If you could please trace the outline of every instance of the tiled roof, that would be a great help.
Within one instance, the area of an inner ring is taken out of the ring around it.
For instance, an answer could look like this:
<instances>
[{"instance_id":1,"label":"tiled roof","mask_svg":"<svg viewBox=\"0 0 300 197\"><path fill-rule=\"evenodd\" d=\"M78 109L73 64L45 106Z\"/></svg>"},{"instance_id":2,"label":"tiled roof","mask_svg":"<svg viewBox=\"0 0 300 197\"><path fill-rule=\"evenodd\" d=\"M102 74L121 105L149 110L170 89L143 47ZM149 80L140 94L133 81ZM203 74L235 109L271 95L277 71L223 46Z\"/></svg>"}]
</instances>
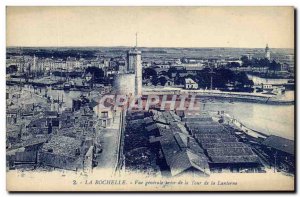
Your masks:
<instances>
[{"instance_id":1,"label":"tiled roof","mask_svg":"<svg viewBox=\"0 0 300 197\"><path fill-rule=\"evenodd\" d=\"M75 156L75 152L77 148L80 148L81 144L81 140L80 140L70 137L55 135L53 135L49 141L49 142L44 144L42 150L46 152L50 150L54 154L70 156Z\"/></svg>"}]
</instances>

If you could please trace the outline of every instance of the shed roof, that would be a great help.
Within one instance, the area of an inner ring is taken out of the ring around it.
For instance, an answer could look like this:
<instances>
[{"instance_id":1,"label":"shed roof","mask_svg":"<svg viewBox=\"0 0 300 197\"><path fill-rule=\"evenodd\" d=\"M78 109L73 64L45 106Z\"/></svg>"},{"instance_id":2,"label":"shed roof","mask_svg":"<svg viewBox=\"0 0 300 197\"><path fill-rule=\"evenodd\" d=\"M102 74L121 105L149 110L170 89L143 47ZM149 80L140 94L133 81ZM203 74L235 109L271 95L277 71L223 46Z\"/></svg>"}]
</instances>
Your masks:
<instances>
[{"instance_id":1,"label":"shed roof","mask_svg":"<svg viewBox=\"0 0 300 197\"><path fill-rule=\"evenodd\" d=\"M294 155L294 142L295 141L291 140L277 136L273 135L271 135L264 140L262 144L264 145L275 149L289 154Z\"/></svg>"},{"instance_id":2,"label":"shed roof","mask_svg":"<svg viewBox=\"0 0 300 197\"><path fill-rule=\"evenodd\" d=\"M227 157L221 156L215 156L211 157L211 161L214 163L254 163L259 164L260 162L260 161L257 155L252 155L250 156L225 156Z\"/></svg>"}]
</instances>

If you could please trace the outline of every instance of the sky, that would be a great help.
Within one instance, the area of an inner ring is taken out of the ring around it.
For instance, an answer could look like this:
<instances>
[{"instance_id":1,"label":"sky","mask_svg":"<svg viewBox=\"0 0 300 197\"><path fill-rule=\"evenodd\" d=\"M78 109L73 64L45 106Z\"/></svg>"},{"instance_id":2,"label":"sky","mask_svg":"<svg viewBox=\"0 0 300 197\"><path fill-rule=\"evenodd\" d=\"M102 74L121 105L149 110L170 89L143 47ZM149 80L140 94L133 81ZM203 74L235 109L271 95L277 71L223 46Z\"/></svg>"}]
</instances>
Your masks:
<instances>
[{"instance_id":1,"label":"sky","mask_svg":"<svg viewBox=\"0 0 300 197\"><path fill-rule=\"evenodd\" d=\"M138 46L143 47L226 47L249 48L264 48L268 42L270 48L294 48L294 11L293 7L8 7L6 11L6 36L7 46L37 46L46 47L77 46L81 47L90 46L135 46L135 35L138 31Z\"/></svg>"}]
</instances>

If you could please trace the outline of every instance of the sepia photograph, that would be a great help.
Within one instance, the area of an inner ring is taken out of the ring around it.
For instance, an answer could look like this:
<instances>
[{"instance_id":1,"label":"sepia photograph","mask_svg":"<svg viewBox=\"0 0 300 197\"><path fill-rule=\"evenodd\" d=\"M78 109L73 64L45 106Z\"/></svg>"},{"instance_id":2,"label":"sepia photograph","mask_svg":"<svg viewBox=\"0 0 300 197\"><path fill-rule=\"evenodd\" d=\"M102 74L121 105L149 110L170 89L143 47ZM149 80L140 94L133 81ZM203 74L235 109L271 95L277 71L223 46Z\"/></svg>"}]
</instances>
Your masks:
<instances>
[{"instance_id":1,"label":"sepia photograph","mask_svg":"<svg viewBox=\"0 0 300 197\"><path fill-rule=\"evenodd\" d=\"M295 69L295 8L291 6L221 7L181 6L165 7L61 6L6 6L6 91L6 140L6 189L10 192L26 191L35 192L45 191L126 192L171 192L266 191L271 192L278 191L291 192L295 191L296 162L295 157Z\"/></svg>"}]
</instances>

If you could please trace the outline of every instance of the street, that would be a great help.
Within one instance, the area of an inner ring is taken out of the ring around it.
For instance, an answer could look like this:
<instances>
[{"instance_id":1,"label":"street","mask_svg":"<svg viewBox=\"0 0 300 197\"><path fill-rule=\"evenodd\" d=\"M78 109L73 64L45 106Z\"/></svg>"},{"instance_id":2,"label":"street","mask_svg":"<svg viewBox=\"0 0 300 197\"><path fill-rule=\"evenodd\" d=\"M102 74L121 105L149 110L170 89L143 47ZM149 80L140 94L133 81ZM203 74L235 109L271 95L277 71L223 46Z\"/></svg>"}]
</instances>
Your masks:
<instances>
[{"instance_id":1,"label":"street","mask_svg":"<svg viewBox=\"0 0 300 197\"><path fill-rule=\"evenodd\" d=\"M102 129L100 134L99 135L100 140L103 151L98 155L96 160L98 163L97 169L101 169L105 168L106 172L113 173L117 164L118 158L119 144L120 138L119 140L120 132L119 128L120 122L120 112L117 112L114 121L110 127Z\"/></svg>"}]
</instances>

